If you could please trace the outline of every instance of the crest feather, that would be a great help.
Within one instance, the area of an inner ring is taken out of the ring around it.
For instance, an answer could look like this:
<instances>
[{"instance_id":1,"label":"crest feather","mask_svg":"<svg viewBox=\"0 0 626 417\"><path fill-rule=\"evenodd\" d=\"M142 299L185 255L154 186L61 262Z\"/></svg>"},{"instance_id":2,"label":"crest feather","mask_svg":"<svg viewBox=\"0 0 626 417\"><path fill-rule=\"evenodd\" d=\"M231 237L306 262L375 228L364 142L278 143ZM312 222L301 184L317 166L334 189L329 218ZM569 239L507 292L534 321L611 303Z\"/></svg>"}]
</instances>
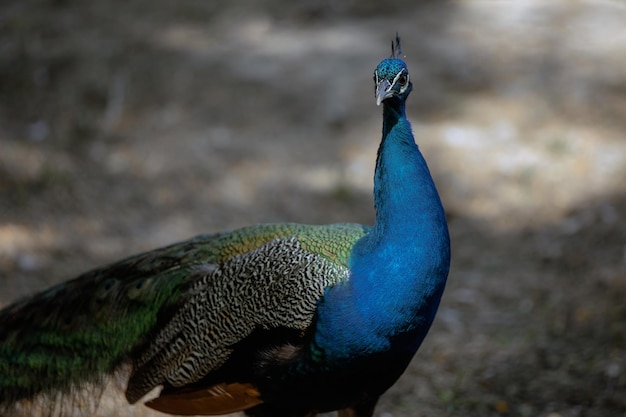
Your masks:
<instances>
[{"instance_id":1,"label":"crest feather","mask_svg":"<svg viewBox=\"0 0 626 417\"><path fill-rule=\"evenodd\" d=\"M398 33L396 33L396 35L395 40L391 40L391 54L390 58L402 58L402 52L400 38Z\"/></svg>"}]
</instances>

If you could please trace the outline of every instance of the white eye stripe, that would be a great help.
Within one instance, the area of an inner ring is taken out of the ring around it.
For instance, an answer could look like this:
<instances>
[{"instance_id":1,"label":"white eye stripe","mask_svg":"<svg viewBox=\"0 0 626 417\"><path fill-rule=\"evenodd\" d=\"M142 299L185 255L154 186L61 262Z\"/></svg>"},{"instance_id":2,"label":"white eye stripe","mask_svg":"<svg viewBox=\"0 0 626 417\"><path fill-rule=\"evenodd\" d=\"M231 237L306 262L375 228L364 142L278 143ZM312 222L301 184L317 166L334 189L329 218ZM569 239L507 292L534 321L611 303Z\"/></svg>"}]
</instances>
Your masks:
<instances>
[{"instance_id":1,"label":"white eye stripe","mask_svg":"<svg viewBox=\"0 0 626 417\"><path fill-rule=\"evenodd\" d=\"M395 84L404 73L406 73L407 81L408 83L409 78L409 74L407 70L406 69L402 69L394 78L393 82L391 84L392 86L395 85ZM378 83L379 83L380 79L379 76L378 71L376 71L374 72L375 82Z\"/></svg>"},{"instance_id":2,"label":"white eye stripe","mask_svg":"<svg viewBox=\"0 0 626 417\"><path fill-rule=\"evenodd\" d=\"M406 77L400 85L399 93L402 94L408 89L409 85L409 74L407 69L403 67L396 75L391 83L386 81L387 86L383 87L386 92L390 92L393 88L399 81L402 76ZM374 71L375 93L378 94L379 89L382 78L378 75L378 70Z\"/></svg>"},{"instance_id":3,"label":"white eye stripe","mask_svg":"<svg viewBox=\"0 0 626 417\"><path fill-rule=\"evenodd\" d=\"M392 86L396 84L396 83L403 74L406 73L406 80L404 84L406 85L408 83L409 79L409 75L407 70L403 68L395 77L392 83L391 84Z\"/></svg>"}]
</instances>

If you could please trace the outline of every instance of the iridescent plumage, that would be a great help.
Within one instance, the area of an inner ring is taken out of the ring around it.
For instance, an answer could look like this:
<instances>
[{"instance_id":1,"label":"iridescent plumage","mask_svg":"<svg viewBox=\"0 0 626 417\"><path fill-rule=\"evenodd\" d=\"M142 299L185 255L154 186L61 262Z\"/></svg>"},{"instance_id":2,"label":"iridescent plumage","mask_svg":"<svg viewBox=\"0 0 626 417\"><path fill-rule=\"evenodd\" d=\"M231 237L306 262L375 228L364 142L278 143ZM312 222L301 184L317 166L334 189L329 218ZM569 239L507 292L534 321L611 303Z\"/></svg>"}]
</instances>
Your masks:
<instances>
[{"instance_id":1,"label":"iridescent plumage","mask_svg":"<svg viewBox=\"0 0 626 417\"><path fill-rule=\"evenodd\" d=\"M243 410L256 417L303 417L338 409L342 417L371 417L377 400L402 374L430 327L444 289L450 261L450 246L444 210L425 162L414 141L411 127L405 115L405 102L412 89L406 64L399 57L399 39L392 46L392 57L381 61L374 74L377 104L383 104L383 135L377 158L374 187L376 218L374 226L343 224L316 226L293 224L256 225L225 233L204 235L100 268L8 307L0 312L0 406L11 412L27 414L32 401L50 415L67 413L59 404L74 399L70 407L80 407L79 389L89 387L95 398L108 375L130 368L125 397L133 404L156 386L163 386L160 396L146 405L173 414L222 414Z\"/></svg>"}]
</instances>

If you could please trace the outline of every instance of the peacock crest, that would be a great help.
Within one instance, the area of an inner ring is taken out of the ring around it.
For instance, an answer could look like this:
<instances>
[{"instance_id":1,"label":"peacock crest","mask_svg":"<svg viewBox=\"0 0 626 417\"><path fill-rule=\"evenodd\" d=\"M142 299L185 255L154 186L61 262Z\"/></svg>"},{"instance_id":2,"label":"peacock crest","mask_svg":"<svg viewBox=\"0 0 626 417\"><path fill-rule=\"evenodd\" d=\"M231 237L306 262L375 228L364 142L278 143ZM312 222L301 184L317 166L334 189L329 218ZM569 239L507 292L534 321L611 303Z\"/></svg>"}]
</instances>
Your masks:
<instances>
[{"instance_id":1,"label":"peacock crest","mask_svg":"<svg viewBox=\"0 0 626 417\"><path fill-rule=\"evenodd\" d=\"M399 59L403 58L401 46L401 41L398 33L396 33L395 39L392 39L391 44L391 54L390 58L394 59Z\"/></svg>"}]
</instances>

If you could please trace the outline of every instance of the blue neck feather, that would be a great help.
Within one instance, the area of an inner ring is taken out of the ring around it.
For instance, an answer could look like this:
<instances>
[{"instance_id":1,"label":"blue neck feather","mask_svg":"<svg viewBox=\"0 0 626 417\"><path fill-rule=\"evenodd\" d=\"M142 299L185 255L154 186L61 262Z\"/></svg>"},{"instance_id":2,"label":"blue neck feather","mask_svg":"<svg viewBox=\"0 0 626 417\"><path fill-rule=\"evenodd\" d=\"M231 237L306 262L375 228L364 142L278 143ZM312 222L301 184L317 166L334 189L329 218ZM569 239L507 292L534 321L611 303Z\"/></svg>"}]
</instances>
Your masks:
<instances>
[{"instance_id":1,"label":"blue neck feather","mask_svg":"<svg viewBox=\"0 0 626 417\"><path fill-rule=\"evenodd\" d=\"M432 322L445 286L450 260L450 243L444 211L426 163L414 140L410 124L405 115L405 97L394 97L383 101L383 137L378 153L374 183L376 219L373 230L355 245L350 260L351 279L346 283L329 289L319 307L315 345L328 357L342 359L392 351L396 353L406 352L410 358L420 345Z\"/></svg>"}]
</instances>

